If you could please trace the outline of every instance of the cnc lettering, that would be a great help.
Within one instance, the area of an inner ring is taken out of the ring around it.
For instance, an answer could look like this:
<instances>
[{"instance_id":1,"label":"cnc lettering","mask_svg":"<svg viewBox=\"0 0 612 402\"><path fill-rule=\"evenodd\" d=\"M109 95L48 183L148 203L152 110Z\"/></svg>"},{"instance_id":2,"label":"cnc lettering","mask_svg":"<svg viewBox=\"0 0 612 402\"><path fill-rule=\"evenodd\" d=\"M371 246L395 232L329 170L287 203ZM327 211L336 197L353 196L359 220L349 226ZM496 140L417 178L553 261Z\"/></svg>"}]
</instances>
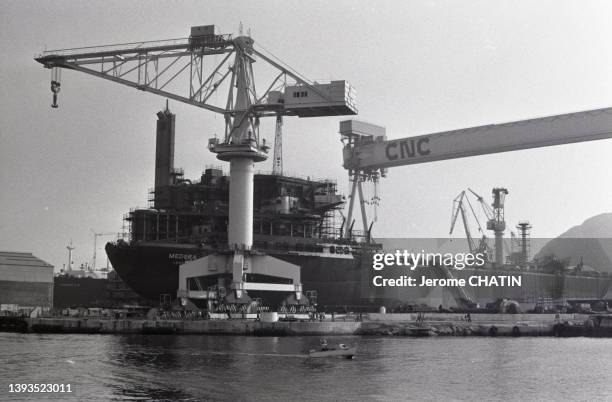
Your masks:
<instances>
[{"instance_id":1,"label":"cnc lettering","mask_svg":"<svg viewBox=\"0 0 612 402\"><path fill-rule=\"evenodd\" d=\"M387 159L392 160L411 158L417 156L425 156L430 154L431 150L426 146L429 142L429 136L416 139L406 139L398 141L390 142L386 145L385 151Z\"/></svg>"}]
</instances>

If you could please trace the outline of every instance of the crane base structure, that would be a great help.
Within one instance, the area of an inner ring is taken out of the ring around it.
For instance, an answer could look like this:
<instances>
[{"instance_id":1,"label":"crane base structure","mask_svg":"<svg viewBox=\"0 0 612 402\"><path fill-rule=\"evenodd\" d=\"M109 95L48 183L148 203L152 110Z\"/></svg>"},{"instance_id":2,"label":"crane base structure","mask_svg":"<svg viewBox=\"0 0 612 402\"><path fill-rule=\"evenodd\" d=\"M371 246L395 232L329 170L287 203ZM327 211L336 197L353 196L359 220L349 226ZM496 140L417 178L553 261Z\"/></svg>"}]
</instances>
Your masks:
<instances>
[{"instance_id":1,"label":"crane base structure","mask_svg":"<svg viewBox=\"0 0 612 402\"><path fill-rule=\"evenodd\" d=\"M225 299L237 304L246 304L252 301L247 292L281 292L290 296L298 303L309 303L303 296L302 285L300 279L300 267L270 256L254 253L235 253L227 252L208 256L182 264L179 269L179 287L176 295L185 303L187 299L206 300L208 304ZM247 275L260 278L276 278L273 280L245 281ZM201 282L210 283L212 279L216 284L211 291L207 286L202 286ZM207 310L212 311L212 303ZM228 296L227 291L233 292Z\"/></svg>"}]
</instances>

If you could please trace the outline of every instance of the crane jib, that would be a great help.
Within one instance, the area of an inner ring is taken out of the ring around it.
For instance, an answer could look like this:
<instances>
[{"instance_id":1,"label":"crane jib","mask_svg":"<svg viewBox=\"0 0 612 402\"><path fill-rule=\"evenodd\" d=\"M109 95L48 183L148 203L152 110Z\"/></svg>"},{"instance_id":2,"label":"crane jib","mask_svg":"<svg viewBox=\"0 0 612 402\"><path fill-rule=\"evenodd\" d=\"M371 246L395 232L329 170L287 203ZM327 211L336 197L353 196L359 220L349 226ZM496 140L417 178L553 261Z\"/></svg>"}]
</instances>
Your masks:
<instances>
[{"instance_id":1,"label":"crane jib","mask_svg":"<svg viewBox=\"0 0 612 402\"><path fill-rule=\"evenodd\" d=\"M428 147L429 141L429 137L422 137L417 139L409 138L396 141L392 141L387 144L385 148L385 154L388 160L392 161L394 160L410 158L417 156L427 156L432 152Z\"/></svg>"},{"instance_id":2,"label":"crane jib","mask_svg":"<svg viewBox=\"0 0 612 402\"><path fill-rule=\"evenodd\" d=\"M390 167L424 163L451 159L559 145L612 138L612 108L605 108L505 123L473 127L385 141L385 136L380 134L380 129L365 133L370 136L355 143L348 142L344 150L344 165L347 169L366 170L386 169ZM364 135L358 130L351 135L359 137Z\"/></svg>"}]
</instances>

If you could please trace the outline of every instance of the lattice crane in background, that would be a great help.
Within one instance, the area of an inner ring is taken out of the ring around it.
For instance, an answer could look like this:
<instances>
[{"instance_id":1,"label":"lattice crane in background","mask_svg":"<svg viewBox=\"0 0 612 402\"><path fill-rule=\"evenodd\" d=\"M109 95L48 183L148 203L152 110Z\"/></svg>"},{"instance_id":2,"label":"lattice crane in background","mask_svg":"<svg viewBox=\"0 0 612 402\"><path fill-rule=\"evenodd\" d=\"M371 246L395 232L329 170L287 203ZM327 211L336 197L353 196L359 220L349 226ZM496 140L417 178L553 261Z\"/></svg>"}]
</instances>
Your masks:
<instances>
[{"instance_id":1,"label":"lattice crane in background","mask_svg":"<svg viewBox=\"0 0 612 402\"><path fill-rule=\"evenodd\" d=\"M486 238L479 220L473 208L465 190L464 189L453 201L453 209L451 217L451 224L449 232L451 236L456 224L457 219L461 214L461 217L469 249L472 254L481 253L486 253L487 249ZM477 224L478 232L483 234L477 244L475 239L472 235L469 225L468 216L465 203L470 208L471 213Z\"/></svg>"},{"instance_id":2,"label":"lattice crane in background","mask_svg":"<svg viewBox=\"0 0 612 402\"><path fill-rule=\"evenodd\" d=\"M472 189L468 189L478 200L487 219L486 228L494 232L495 244L495 262L499 265L503 264L503 253L504 245L503 238L506 227L505 216L505 196L509 194L508 190L504 188L493 188L492 192L493 200L492 204L489 206L484 200L484 198L476 193Z\"/></svg>"},{"instance_id":3,"label":"lattice crane in background","mask_svg":"<svg viewBox=\"0 0 612 402\"><path fill-rule=\"evenodd\" d=\"M99 237L110 236L117 236L117 232L96 232L94 229L90 228L90 230L94 238L93 254L92 263L92 271L98 270L97 269L97 241ZM107 273L107 268L104 268L100 270Z\"/></svg>"}]
</instances>

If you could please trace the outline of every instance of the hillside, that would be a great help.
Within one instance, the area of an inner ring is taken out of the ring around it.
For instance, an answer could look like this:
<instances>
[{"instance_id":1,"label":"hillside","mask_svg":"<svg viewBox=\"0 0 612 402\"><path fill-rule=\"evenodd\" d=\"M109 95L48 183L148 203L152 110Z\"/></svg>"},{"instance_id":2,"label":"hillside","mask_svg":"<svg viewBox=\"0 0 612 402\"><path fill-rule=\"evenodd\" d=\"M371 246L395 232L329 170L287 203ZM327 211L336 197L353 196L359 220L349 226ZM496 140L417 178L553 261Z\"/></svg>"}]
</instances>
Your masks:
<instances>
[{"instance_id":1,"label":"hillside","mask_svg":"<svg viewBox=\"0 0 612 402\"><path fill-rule=\"evenodd\" d=\"M612 213L604 213L590 218L586 220L580 225L574 226L556 238L551 240L542 247L535 257L538 258L553 254L558 258L563 259L570 258L570 265L575 265L579 263L582 257L584 265L589 266L601 271L612 272Z\"/></svg>"}]
</instances>

